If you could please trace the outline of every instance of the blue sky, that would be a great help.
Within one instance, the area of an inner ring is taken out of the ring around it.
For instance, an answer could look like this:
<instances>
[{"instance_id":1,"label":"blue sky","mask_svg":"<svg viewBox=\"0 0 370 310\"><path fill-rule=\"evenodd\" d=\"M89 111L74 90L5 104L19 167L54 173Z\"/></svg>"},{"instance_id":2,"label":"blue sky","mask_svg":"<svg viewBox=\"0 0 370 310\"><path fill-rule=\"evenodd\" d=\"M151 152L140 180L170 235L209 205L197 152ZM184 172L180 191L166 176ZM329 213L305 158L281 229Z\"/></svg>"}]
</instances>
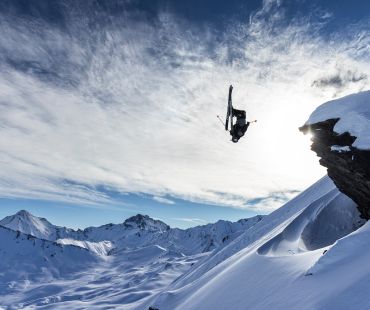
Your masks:
<instances>
[{"instance_id":1,"label":"blue sky","mask_svg":"<svg viewBox=\"0 0 370 310\"><path fill-rule=\"evenodd\" d=\"M176 227L185 228L205 224L223 219L234 221L244 218L254 216L255 212L200 203L199 204L174 198L175 205L171 205L153 201L140 195L132 194L124 198L125 204L118 203L114 205L96 207L56 202L22 199L0 199L1 207L0 216L4 217L19 210L25 209L37 216L46 218L55 225L65 226L76 229L91 226L97 226L108 223L121 223L127 218L139 213L144 214L171 224L172 227Z\"/></svg>"},{"instance_id":2,"label":"blue sky","mask_svg":"<svg viewBox=\"0 0 370 310\"><path fill-rule=\"evenodd\" d=\"M26 209L57 224L76 228L122 221L133 214L142 213L161 219L172 226L187 227L223 219L234 220L259 214L267 214L326 174L309 148L309 139L297 131L319 104L337 97L369 88L369 40L370 2L358 0L355 5L345 1L273 1L137 1L17 1L1 1L0 79L0 217ZM224 115L229 83L234 85L234 103L236 107L246 109L248 119L258 119L239 144L233 144L216 117Z\"/></svg>"}]
</instances>

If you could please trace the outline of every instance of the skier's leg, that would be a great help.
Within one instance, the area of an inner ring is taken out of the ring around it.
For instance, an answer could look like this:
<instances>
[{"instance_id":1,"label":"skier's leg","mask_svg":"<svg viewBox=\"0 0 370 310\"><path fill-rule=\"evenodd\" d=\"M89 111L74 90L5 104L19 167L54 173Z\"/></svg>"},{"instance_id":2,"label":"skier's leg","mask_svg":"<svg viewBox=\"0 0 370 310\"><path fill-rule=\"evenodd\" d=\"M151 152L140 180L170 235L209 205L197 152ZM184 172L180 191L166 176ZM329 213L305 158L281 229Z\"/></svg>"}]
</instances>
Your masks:
<instances>
[{"instance_id":1,"label":"skier's leg","mask_svg":"<svg viewBox=\"0 0 370 310\"><path fill-rule=\"evenodd\" d=\"M238 118L244 118L245 120L246 116L246 112L244 110L240 110L232 108L234 109L232 110L233 116L237 117Z\"/></svg>"}]
</instances>

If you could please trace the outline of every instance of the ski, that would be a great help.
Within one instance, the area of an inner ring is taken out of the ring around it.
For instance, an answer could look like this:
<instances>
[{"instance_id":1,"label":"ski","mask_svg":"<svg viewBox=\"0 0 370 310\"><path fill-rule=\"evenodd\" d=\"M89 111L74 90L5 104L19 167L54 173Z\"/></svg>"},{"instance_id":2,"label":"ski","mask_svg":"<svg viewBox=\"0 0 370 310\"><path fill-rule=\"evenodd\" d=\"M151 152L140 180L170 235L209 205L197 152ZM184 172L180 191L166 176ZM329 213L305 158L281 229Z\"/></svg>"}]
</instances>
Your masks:
<instances>
[{"instance_id":1,"label":"ski","mask_svg":"<svg viewBox=\"0 0 370 310\"><path fill-rule=\"evenodd\" d=\"M226 132L228 129L229 119L230 117L230 124L232 129L233 124L232 115L232 92L233 88L231 84L229 88L228 104L226 118L225 124L225 128Z\"/></svg>"}]
</instances>

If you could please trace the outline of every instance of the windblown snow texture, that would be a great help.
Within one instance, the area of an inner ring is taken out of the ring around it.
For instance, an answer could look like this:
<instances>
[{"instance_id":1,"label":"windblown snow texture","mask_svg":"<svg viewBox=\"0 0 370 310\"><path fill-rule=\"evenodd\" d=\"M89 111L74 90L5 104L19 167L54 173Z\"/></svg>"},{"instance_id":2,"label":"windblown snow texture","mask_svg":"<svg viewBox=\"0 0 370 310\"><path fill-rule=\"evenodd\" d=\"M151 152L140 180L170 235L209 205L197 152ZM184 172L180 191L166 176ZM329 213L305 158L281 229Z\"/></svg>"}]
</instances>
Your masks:
<instances>
[{"instance_id":1,"label":"windblown snow texture","mask_svg":"<svg viewBox=\"0 0 370 310\"><path fill-rule=\"evenodd\" d=\"M351 304L356 309L366 309L370 303L349 294L344 299L336 294L351 286L351 292L358 290L363 293L369 289L363 287L364 281L358 267L350 263L350 258L360 256L364 259L370 259L370 252L361 250L366 233L351 233L363 224L355 205L352 201L337 190L329 178L325 177L288 203L265 218L227 246L217 252L212 253L170 285L168 289L153 300L152 305L162 310L173 309L297 309L298 304L300 309L345 309L338 307L340 303ZM352 243L358 243L362 246L350 246L354 251L350 253L345 250ZM370 275L370 270L365 264L360 266L365 269L362 274ZM340 256L333 259L324 260L332 255L332 250ZM352 278L352 269L357 271ZM345 264L346 270L340 269Z\"/></svg>"}]
</instances>

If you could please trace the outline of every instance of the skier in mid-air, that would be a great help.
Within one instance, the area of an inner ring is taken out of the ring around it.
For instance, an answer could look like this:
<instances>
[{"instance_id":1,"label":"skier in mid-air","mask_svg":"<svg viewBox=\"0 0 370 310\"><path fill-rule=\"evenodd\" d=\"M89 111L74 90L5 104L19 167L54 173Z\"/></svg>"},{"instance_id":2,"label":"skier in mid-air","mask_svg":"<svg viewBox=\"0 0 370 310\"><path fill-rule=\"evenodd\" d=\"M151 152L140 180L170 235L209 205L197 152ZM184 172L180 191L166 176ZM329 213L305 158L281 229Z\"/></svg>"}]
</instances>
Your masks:
<instances>
[{"instance_id":1,"label":"skier in mid-air","mask_svg":"<svg viewBox=\"0 0 370 310\"><path fill-rule=\"evenodd\" d=\"M246 112L243 110L234 109L232 105L232 94L233 86L231 85L230 84L229 91L228 106L226 119L225 126L225 130L228 130L229 118L230 120L230 134L232 137L231 141L235 143L237 143L242 136L244 136L245 133L252 122L256 122L256 120L251 122L247 121L246 120ZM233 122L233 117L236 117L236 122L234 125Z\"/></svg>"},{"instance_id":2,"label":"skier in mid-air","mask_svg":"<svg viewBox=\"0 0 370 310\"><path fill-rule=\"evenodd\" d=\"M247 122L246 119L246 112L243 110L239 110L232 108L232 115L236 117L237 118L236 122L232 127L230 131L230 135L232 136L232 142L236 143L244 135L248 128L251 122Z\"/></svg>"}]
</instances>

